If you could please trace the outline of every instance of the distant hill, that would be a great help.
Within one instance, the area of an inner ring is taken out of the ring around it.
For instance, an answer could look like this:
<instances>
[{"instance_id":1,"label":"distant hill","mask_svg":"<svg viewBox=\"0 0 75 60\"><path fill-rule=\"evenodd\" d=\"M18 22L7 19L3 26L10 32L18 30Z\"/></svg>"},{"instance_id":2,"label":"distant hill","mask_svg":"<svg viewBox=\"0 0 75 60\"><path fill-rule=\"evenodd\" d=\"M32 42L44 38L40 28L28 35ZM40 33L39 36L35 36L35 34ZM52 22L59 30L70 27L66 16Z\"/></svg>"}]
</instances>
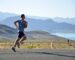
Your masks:
<instances>
[{"instance_id":1,"label":"distant hill","mask_svg":"<svg viewBox=\"0 0 75 60\"><path fill-rule=\"evenodd\" d=\"M28 17L27 15L26 19L28 22L28 26L27 30L30 31L37 30L46 31L50 33L56 33L54 32L61 33L75 33L75 25L74 25L64 22L59 23L53 20L54 19L48 19L50 18L46 19L41 19L43 18L39 19L41 18L36 18ZM14 26L13 22L21 18L19 16L15 16L13 17L9 17L3 20L1 23L9 26L14 27Z\"/></svg>"},{"instance_id":2,"label":"distant hill","mask_svg":"<svg viewBox=\"0 0 75 60\"><path fill-rule=\"evenodd\" d=\"M45 41L48 40L48 41L51 40L49 41L54 40L52 41L63 40L61 41L67 40L67 39L56 36L44 31L28 31L26 32L25 32L28 40L40 40L38 41L45 40ZM16 30L15 29L5 25L0 24L0 40L4 41L4 40L8 41L9 39L11 41L12 39L12 41L16 39L18 34Z\"/></svg>"},{"instance_id":3,"label":"distant hill","mask_svg":"<svg viewBox=\"0 0 75 60\"><path fill-rule=\"evenodd\" d=\"M0 24L0 40L7 39L5 40L9 40L16 37L16 33L17 33L16 29L10 27L2 24Z\"/></svg>"}]
</instances>

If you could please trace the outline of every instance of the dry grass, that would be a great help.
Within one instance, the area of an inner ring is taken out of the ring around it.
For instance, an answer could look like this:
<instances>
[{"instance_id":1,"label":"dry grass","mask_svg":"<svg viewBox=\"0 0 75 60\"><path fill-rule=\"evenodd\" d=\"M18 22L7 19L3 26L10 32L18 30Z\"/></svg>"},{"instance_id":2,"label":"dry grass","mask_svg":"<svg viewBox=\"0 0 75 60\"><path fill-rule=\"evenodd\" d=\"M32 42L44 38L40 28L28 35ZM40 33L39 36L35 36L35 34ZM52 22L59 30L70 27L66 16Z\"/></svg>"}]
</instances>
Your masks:
<instances>
[{"instance_id":1,"label":"dry grass","mask_svg":"<svg viewBox=\"0 0 75 60\"><path fill-rule=\"evenodd\" d=\"M58 42L46 41L26 41L21 47L22 49L26 48L31 49L56 49L69 48L75 48L75 42L69 42L71 43L65 42ZM14 44L14 42L0 42L0 48L3 49L7 49L11 48Z\"/></svg>"}]
</instances>

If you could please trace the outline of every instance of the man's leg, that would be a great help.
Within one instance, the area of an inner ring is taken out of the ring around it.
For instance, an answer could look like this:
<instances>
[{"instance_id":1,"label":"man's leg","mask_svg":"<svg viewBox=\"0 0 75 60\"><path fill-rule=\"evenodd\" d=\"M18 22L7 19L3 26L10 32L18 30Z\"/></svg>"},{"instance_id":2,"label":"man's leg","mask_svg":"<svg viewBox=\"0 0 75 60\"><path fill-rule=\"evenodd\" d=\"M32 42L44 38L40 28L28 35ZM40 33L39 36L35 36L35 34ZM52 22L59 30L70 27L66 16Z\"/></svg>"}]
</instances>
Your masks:
<instances>
[{"instance_id":1,"label":"man's leg","mask_svg":"<svg viewBox=\"0 0 75 60\"><path fill-rule=\"evenodd\" d=\"M15 43L13 47L12 48L12 49L15 53L16 51L15 49L17 45L19 49L20 47L20 43L19 42L21 38L18 38Z\"/></svg>"},{"instance_id":2,"label":"man's leg","mask_svg":"<svg viewBox=\"0 0 75 60\"><path fill-rule=\"evenodd\" d=\"M19 49L20 46L20 43L19 42L21 38L18 38L15 43L13 47L15 48L17 45Z\"/></svg>"},{"instance_id":3,"label":"man's leg","mask_svg":"<svg viewBox=\"0 0 75 60\"><path fill-rule=\"evenodd\" d=\"M23 36L22 40L19 42L22 44L24 44L24 41L27 39L26 36Z\"/></svg>"}]
</instances>

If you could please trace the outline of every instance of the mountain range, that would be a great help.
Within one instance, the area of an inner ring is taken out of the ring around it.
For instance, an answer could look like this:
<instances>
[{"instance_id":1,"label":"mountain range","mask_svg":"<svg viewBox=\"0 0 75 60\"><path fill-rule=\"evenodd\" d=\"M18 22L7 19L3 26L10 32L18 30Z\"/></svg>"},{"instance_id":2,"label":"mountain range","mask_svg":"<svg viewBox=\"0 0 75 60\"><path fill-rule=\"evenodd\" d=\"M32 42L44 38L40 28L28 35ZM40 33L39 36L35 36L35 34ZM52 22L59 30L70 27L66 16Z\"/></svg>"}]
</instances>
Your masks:
<instances>
[{"instance_id":1,"label":"mountain range","mask_svg":"<svg viewBox=\"0 0 75 60\"><path fill-rule=\"evenodd\" d=\"M0 12L0 21L1 21L7 18L12 16L16 16L17 14L5 12Z\"/></svg>"},{"instance_id":2,"label":"mountain range","mask_svg":"<svg viewBox=\"0 0 75 60\"><path fill-rule=\"evenodd\" d=\"M75 17L71 18L67 18L58 17L54 18L53 19L53 20L60 23L60 22L64 22L75 25Z\"/></svg>"},{"instance_id":3,"label":"mountain range","mask_svg":"<svg viewBox=\"0 0 75 60\"><path fill-rule=\"evenodd\" d=\"M27 31L36 31L37 30L37 31L46 31L50 33L75 33L75 25L73 23L74 22L74 18L44 18L44 17L26 16L26 19L28 21L28 28L26 29ZM0 21L0 23L14 28L14 24L13 23L14 23L14 21L19 20L20 19L20 16L15 14L14 16L11 16L11 17L8 16L8 17ZM59 22L59 21L62 21L62 22ZM71 20L73 20L73 22ZM70 23L69 21L71 21ZM13 15L13 14L10 14ZM63 22L63 21L65 21ZM8 14L9 15L9 14Z\"/></svg>"}]
</instances>

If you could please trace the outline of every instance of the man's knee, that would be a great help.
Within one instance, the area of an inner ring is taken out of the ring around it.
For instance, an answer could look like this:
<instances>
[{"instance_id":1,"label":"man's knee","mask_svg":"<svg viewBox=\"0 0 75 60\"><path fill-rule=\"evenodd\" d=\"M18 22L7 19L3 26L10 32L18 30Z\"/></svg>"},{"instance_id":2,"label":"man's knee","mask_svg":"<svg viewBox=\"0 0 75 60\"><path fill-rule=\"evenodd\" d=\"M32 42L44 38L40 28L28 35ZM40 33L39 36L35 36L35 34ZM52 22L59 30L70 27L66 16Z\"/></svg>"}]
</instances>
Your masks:
<instances>
[{"instance_id":1,"label":"man's knee","mask_svg":"<svg viewBox=\"0 0 75 60\"><path fill-rule=\"evenodd\" d=\"M16 43L19 43L20 39L19 37L16 41Z\"/></svg>"},{"instance_id":2,"label":"man's knee","mask_svg":"<svg viewBox=\"0 0 75 60\"><path fill-rule=\"evenodd\" d=\"M26 40L28 38L24 36L23 39L24 40Z\"/></svg>"}]
</instances>

